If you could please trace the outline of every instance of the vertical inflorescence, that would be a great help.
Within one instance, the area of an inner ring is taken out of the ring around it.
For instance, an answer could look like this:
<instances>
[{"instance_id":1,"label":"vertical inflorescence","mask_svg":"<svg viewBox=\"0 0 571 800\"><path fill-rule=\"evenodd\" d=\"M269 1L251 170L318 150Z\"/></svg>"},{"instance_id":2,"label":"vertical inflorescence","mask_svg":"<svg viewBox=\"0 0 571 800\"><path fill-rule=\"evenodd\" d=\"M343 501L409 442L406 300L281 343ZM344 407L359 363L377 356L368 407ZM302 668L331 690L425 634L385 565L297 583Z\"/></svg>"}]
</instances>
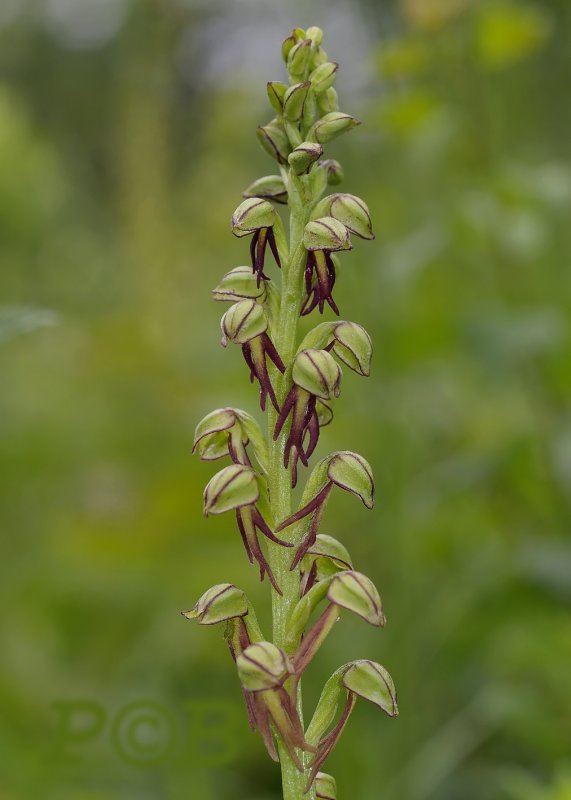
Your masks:
<instances>
[{"instance_id":1,"label":"vertical inflorescence","mask_svg":"<svg viewBox=\"0 0 571 800\"><path fill-rule=\"evenodd\" d=\"M335 779L320 771L339 739L358 697L371 701L391 717L397 714L396 695L391 677L382 665L368 660L351 661L338 669L326 684L308 727L304 725L301 698L301 677L344 609L380 628L386 623L378 590L365 575L355 570L346 546L319 528L328 499L335 486L357 496L368 509L374 505L374 484L371 468L363 457L351 451L336 452L317 462L308 478L297 510L292 510L292 490L317 447L321 428L331 422L333 401L339 396L343 365L361 376L369 376L372 342L362 325L338 319L321 322L298 343L299 316L329 311L339 315L336 281L340 253L351 248L351 236L374 239L368 206L357 196L338 192L322 197L328 186L338 185L344 177L340 163L324 157L324 144L360 124L350 115L340 111L334 83L339 66L326 58L320 28L294 29L281 46L290 82L269 81L266 92L277 116L256 131L263 148L279 163L279 174L259 178L244 193L244 199L232 216L231 230L238 237L250 237L250 265L232 268L213 291L214 300L232 303L221 319L222 344L240 344L251 380L259 384L260 407L268 416L267 436L252 416L241 409L223 408L210 413L197 426L193 448L205 461L228 457L231 463L214 475L204 491L204 514L233 512L248 559L268 578L272 591L273 642L264 637L250 603L243 592L228 582L213 586L185 616L204 625L224 623L226 638L238 672L252 729L258 730L270 756L281 763L284 800L307 798L336 799ZM289 237L276 207L281 204L290 206Z\"/></svg>"}]
</instances>

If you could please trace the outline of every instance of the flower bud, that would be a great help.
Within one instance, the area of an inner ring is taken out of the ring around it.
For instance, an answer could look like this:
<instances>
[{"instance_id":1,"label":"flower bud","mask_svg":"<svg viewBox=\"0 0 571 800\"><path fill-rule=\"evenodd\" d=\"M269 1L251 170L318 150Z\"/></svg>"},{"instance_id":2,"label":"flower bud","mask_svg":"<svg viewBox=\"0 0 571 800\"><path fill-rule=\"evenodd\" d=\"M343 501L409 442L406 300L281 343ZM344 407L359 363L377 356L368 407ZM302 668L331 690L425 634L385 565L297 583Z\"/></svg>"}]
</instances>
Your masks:
<instances>
[{"instance_id":1,"label":"flower bud","mask_svg":"<svg viewBox=\"0 0 571 800\"><path fill-rule=\"evenodd\" d=\"M339 103L337 91L332 87L331 87L318 96L318 108L322 115L325 115L330 113L339 111Z\"/></svg>"},{"instance_id":2,"label":"flower bud","mask_svg":"<svg viewBox=\"0 0 571 800\"><path fill-rule=\"evenodd\" d=\"M245 449L247 445L251 444L258 462L265 472L267 465L267 444L259 425L253 417L243 410L232 408L222 408L214 411L203 418L196 427L193 445L193 453L197 452L201 459L209 461L230 455L234 463L249 463Z\"/></svg>"},{"instance_id":3,"label":"flower bud","mask_svg":"<svg viewBox=\"0 0 571 800\"><path fill-rule=\"evenodd\" d=\"M248 601L245 594L234 585L227 583L223 583L212 587L204 593L192 610L181 613L184 617L191 620L197 619L200 625L212 625L235 618L247 615L249 610Z\"/></svg>"},{"instance_id":4,"label":"flower bud","mask_svg":"<svg viewBox=\"0 0 571 800\"><path fill-rule=\"evenodd\" d=\"M236 663L241 683L244 689L251 692L266 691L280 687L287 678L293 672L293 668L285 652L272 643L263 641L248 646L238 657Z\"/></svg>"},{"instance_id":5,"label":"flower bud","mask_svg":"<svg viewBox=\"0 0 571 800\"><path fill-rule=\"evenodd\" d=\"M264 126L258 126L256 130L256 134L260 143L267 153L277 160L281 164L287 163L287 157L291 149L289 140L283 128L275 119L271 122Z\"/></svg>"},{"instance_id":6,"label":"flower bud","mask_svg":"<svg viewBox=\"0 0 571 800\"><path fill-rule=\"evenodd\" d=\"M338 185L344 180L344 171L341 165L337 160L331 159L326 159L319 166L327 171L327 183L331 185Z\"/></svg>"},{"instance_id":7,"label":"flower bud","mask_svg":"<svg viewBox=\"0 0 571 800\"><path fill-rule=\"evenodd\" d=\"M320 560L330 562L335 568L335 572L352 569L352 563L350 555L347 549L343 544L333 537L326 534L318 534L315 543L308 549L306 557L312 556L311 560Z\"/></svg>"},{"instance_id":8,"label":"flower bud","mask_svg":"<svg viewBox=\"0 0 571 800\"><path fill-rule=\"evenodd\" d=\"M312 70L325 63L329 61L328 55L324 49L320 46L315 48L312 56L310 60L310 69Z\"/></svg>"},{"instance_id":9,"label":"flower bud","mask_svg":"<svg viewBox=\"0 0 571 800\"><path fill-rule=\"evenodd\" d=\"M205 516L212 514L216 515L245 506L253 505L258 501L260 494L257 475L252 468L240 465L232 464L219 471L209 482L205 488L203 508Z\"/></svg>"},{"instance_id":10,"label":"flower bud","mask_svg":"<svg viewBox=\"0 0 571 800\"><path fill-rule=\"evenodd\" d=\"M267 84L267 94L271 105L278 113L282 113L285 94L288 88L287 84L277 81L269 81Z\"/></svg>"},{"instance_id":11,"label":"flower bud","mask_svg":"<svg viewBox=\"0 0 571 800\"><path fill-rule=\"evenodd\" d=\"M266 287L264 281L258 286L257 278L250 266L238 266L224 275L219 283L212 291L212 296L215 301L229 301L231 302L244 299L257 299L260 303L264 301L266 294Z\"/></svg>"},{"instance_id":12,"label":"flower bud","mask_svg":"<svg viewBox=\"0 0 571 800\"><path fill-rule=\"evenodd\" d=\"M381 600L377 590L373 583L364 574L351 570L336 573L331 582L327 594L328 600L335 605L348 610L361 617L370 624L376 627L382 627L385 623Z\"/></svg>"},{"instance_id":13,"label":"flower bud","mask_svg":"<svg viewBox=\"0 0 571 800\"><path fill-rule=\"evenodd\" d=\"M370 660L360 660L351 663L343 675L342 682L343 686L350 692L375 704L391 717L396 717L398 713L396 690L391 676L383 666Z\"/></svg>"},{"instance_id":14,"label":"flower bud","mask_svg":"<svg viewBox=\"0 0 571 800\"><path fill-rule=\"evenodd\" d=\"M320 94L327 91L334 83L339 66L339 64L335 62L326 62L316 67L310 75L309 77L309 81L313 90L318 94Z\"/></svg>"},{"instance_id":15,"label":"flower bud","mask_svg":"<svg viewBox=\"0 0 571 800\"><path fill-rule=\"evenodd\" d=\"M340 392L341 369L330 354L324 350L309 349L301 352L296 358L293 365L292 378L295 384L311 394L324 400L328 400L333 396L338 397Z\"/></svg>"},{"instance_id":16,"label":"flower bud","mask_svg":"<svg viewBox=\"0 0 571 800\"><path fill-rule=\"evenodd\" d=\"M268 321L263 307L254 301L244 299L234 304L226 311L221 320L222 340L222 345L226 346L229 339L236 344L244 344L267 331Z\"/></svg>"},{"instance_id":17,"label":"flower bud","mask_svg":"<svg viewBox=\"0 0 571 800\"><path fill-rule=\"evenodd\" d=\"M334 326L334 336L333 351L343 363L362 376L369 377L373 346L370 336L362 326L348 321L341 321Z\"/></svg>"},{"instance_id":18,"label":"flower bud","mask_svg":"<svg viewBox=\"0 0 571 800\"><path fill-rule=\"evenodd\" d=\"M327 114L315 123L312 130L313 137L320 143L327 143L341 134L361 124L357 119L348 114L341 112L332 112Z\"/></svg>"},{"instance_id":19,"label":"flower bud","mask_svg":"<svg viewBox=\"0 0 571 800\"><path fill-rule=\"evenodd\" d=\"M291 152L288 158L288 162L296 174L300 175L307 171L312 164L320 158L323 153L323 147L319 144L311 142L303 142Z\"/></svg>"},{"instance_id":20,"label":"flower bud","mask_svg":"<svg viewBox=\"0 0 571 800\"><path fill-rule=\"evenodd\" d=\"M240 238L262 228L270 228L275 224L276 218L276 211L269 201L256 197L245 199L238 207L232 216L231 223L231 229L233 234Z\"/></svg>"},{"instance_id":21,"label":"flower bud","mask_svg":"<svg viewBox=\"0 0 571 800\"><path fill-rule=\"evenodd\" d=\"M303 243L306 250L311 251L321 250L326 251L350 250L352 246L350 241L348 229L340 222L329 216L328 216L308 222L304 231Z\"/></svg>"},{"instance_id":22,"label":"flower bud","mask_svg":"<svg viewBox=\"0 0 571 800\"><path fill-rule=\"evenodd\" d=\"M308 549L301 562L302 580L302 598L306 595L316 583L321 582L344 570L352 569L351 558L346 548L336 539L325 534L317 534L315 541Z\"/></svg>"},{"instance_id":23,"label":"flower bud","mask_svg":"<svg viewBox=\"0 0 571 800\"><path fill-rule=\"evenodd\" d=\"M294 122L301 119L305 102L311 85L308 80L296 84L288 88L285 94L284 100L283 113L287 119Z\"/></svg>"},{"instance_id":24,"label":"flower bud","mask_svg":"<svg viewBox=\"0 0 571 800\"><path fill-rule=\"evenodd\" d=\"M315 779L316 795L317 800L337 800L337 785L335 780L332 776L322 772L318 772Z\"/></svg>"},{"instance_id":25,"label":"flower bud","mask_svg":"<svg viewBox=\"0 0 571 800\"><path fill-rule=\"evenodd\" d=\"M282 177L278 175L269 175L258 179L251 184L241 195L245 198L265 198L280 203L287 203L288 195L286 187Z\"/></svg>"},{"instance_id":26,"label":"flower bud","mask_svg":"<svg viewBox=\"0 0 571 800\"><path fill-rule=\"evenodd\" d=\"M375 238L372 230L372 226L370 214L368 207L364 201L358 197L345 193L339 193L332 196L329 212L331 216L343 223L348 230L361 238L371 240Z\"/></svg>"},{"instance_id":27,"label":"flower bud","mask_svg":"<svg viewBox=\"0 0 571 800\"><path fill-rule=\"evenodd\" d=\"M302 76L307 67L311 53L312 47L312 43L311 39L304 39L293 46L288 55L287 65L289 73L293 76Z\"/></svg>"},{"instance_id":28,"label":"flower bud","mask_svg":"<svg viewBox=\"0 0 571 800\"><path fill-rule=\"evenodd\" d=\"M323 38L323 30L316 26L310 26L305 32L305 37L311 40L314 44L318 46L322 44Z\"/></svg>"},{"instance_id":29,"label":"flower bud","mask_svg":"<svg viewBox=\"0 0 571 800\"><path fill-rule=\"evenodd\" d=\"M350 451L341 451L330 457L327 469L328 478L339 487L357 495L369 510L374 506L374 482L371 467L363 457Z\"/></svg>"},{"instance_id":30,"label":"flower bud","mask_svg":"<svg viewBox=\"0 0 571 800\"><path fill-rule=\"evenodd\" d=\"M305 38L305 31L300 28L294 28L289 36L283 41L282 46L282 52L283 60L287 63L289 54L296 43L301 40Z\"/></svg>"},{"instance_id":31,"label":"flower bud","mask_svg":"<svg viewBox=\"0 0 571 800\"><path fill-rule=\"evenodd\" d=\"M193 452L197 451L201 460L215 460L228 454L228 444L227 433L237 422L236 412L231 408L222 408L212 412L202 419L196 427L193 445Z\"/></svg>"}]
</instances>

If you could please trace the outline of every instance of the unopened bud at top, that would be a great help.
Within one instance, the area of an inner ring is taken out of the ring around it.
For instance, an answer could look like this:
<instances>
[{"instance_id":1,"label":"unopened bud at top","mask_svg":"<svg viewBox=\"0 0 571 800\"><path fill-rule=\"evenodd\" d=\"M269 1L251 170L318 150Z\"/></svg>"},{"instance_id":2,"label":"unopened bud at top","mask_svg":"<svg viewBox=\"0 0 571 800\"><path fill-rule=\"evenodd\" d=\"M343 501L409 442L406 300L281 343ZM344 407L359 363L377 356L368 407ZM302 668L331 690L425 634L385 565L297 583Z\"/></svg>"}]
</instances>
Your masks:
<instances>
[{"instance_id":1,"label":"unopened bud at top","mask_svg":"<svg viewBox=\"0 0 571 800\"><path fill-rule=\"evenodd\" d=\"M217 286L212 291L212 296L215 301L229 301L231 302L243 299L253 299L263 302L266 294L266 287L264 282L258 283L257 278L250 266L238 266L224 275Z\"/></svg>"},{"instance_id":2,"label":"unopened bud at top","mask_svg":"<svg viewBox=\"0 0 571 800\"><path fill-rule=\"evenodd\" d=\"M305 102L311 85L309 81L305 81L296 84L288 88L284 97L283 108L283 112L286 118L291 121L298 121L302 116Z\"/></svg>"},{"instance_id":3,"label":"unopened bud at top","mask_svg":"<svg viewBox=\"0 0 571 800\"><path fill-rule=\"evenodd\" d=\"M321 144L310 142L303 142L291 152L288 158L288 162L296 174L300 175L307 171L311 165L321 157L323 153L323 148Z\"/></svg>"},{"instance_id":4,"label":"unopened bud at top","mask_svg":"<svg viewBox=\"0 0 571 800\"><path fill-rule=\"evenodd\" d=\"M304 247L309 251L321 250L326 251L337 251L351 249L351 244L348 230L342 223L330 216L326 216L309 222L305 227L303 241Z\"/></svg>"},{"instance_id":5,"label":"unopened bud at top","mask_svg":"<svg viewBox=\"0 0 571 800\"><path fill-rule=\"evenodd\" d=\"M340 394L341 369L329 352L310 348L301 352L295 359L293 366L292 375L293 382L311 394L323 400L328 400Z\"/></svg>"},{"instance_id":6,"label":"unopened bud at top","mask_svg":"<svg viewBox=\"0 0 571 800\"><path fill-rule=\"evenodd\" d=\"M212 587L204 593L192 610L182 612L184 617L191 620L196 619L202 625L212 625L238 617L242 617L248 614L249 609L246 595L234 585L227 583L223 583Z\"/></svg>"},{"instance_id":7,"label":"unopened bud at top","mask_svg":"<svg viewBox=\"0 0 571 800\"><path fill-rule=\"evenodd\" d=\"M267 84L267 94L271 105L278 113L282 113L285 94L288 88L288 85L282 82L276 81L269 81Z\"/></svg>"},{"instance_id":8,"label":"unopened bud at top","mask_svg":"<svg viewBox=\"0 0 571 800\"><path fill-rule=\"evenodd\" d=\"M339 103L337 91L332 86L318 96L318 108L322 115L325 115L330 113L339 111Z\"/></svg>"},{"instance_id":9,"label":"unopened bud at top","mask_svg":"<svg viewBox=\"0 0 571 800\"><path fill-rule=\"evenodd\" d=\"M314 44L318 46L322 44L323 38L323 30L316 26L310 26L305 32L305 38L311 39Z\"/></svg>"},{"instance_id":10,"label":"unopened bud at top","mask_svg":"<svg viewBox=\"0 0 571 800\"><path fill-rule=\"evenodd\" d=\"M352 612L361 617L373 626L382 627L385 623L381 600L377 590L373 583L363 574L352 570L348 570L339 573L334 576L328 588L327 596L330 602Z\"/></svg>"},{"instance_id":11,"label":"unopened bud at top","mask_svg":"<svg viewBox=\"0 0 571 800\"><path fill-rule=\"evenodd\" d=\"M243 299L234 304L226 311L221 320L222 343L225 347L229 339L236 344L245 344L266 331L268 327L268 321L263 307L254 300Z\"/></svg>"},{"instance_id":12,"label":"unopened bud at top","mask_svg":"<svg viewBox=\"0 0 571 800\"><path fill-rule=\"evenodd\" d=\"M325 92L331 87L335 81L337 72L339 67L339 64L335 62L326 62L315 68L309 77L309 81L313 90L318 94Z\"/></svg>"},{"instance_id":13,"label":"unopened bud at top","mask_svg":"<svg viewBox=\"0 0 571 800\"><path fill-rule=\"evenodd\" d=\"M297 42L306 38L306 35L304 30L300 28L294 28L289 36L283 41L282 46L282 55L285 62L287 63L289 55L292 49Z\"/></svg>"},{"instance_id":14,"label":"unopened bud at top","mask_svg":"<svg viewBox=\"0 0 571 800\"><path fill-rule=\"evenodd\" d=\"M286 204L288 200L288 195L286 187L282 177L278 175L268 175L260 178L253 182L241 195L245 198L263 198L280 203Z\"/></svg>"},{"instance_id":15,"label":"unopened bud at top","mask_svg":"<svg viewBox=\"0 0 571 800\"><path fill-rule=\"evenodd\" d=\"M316 122L312 129L313 138L320 143L327 143L341 134L355 127L361 123L349 114L337 111L329 113Z\"/></svg>"},{"instance_id":16,"label":"unopened bud at top","mask_svg":"<svg viewBox=\"0 0 571 800\"><path fill-rule=\"evenodd\" d=\"M204 502L203 506L205 516L211 514L218 515L239 508L255 504L259 500L260 493L257 475L253 469L242 465L233 464L226 467L214 475L207 485L204 492Z\"/></svg>"},{"instance_id":17,"label":"unopened bud at top","mask_svg":"<svg viewBox=\"0 0 571 800\"><path fill-rule=\"evenodd\" d=\"M314 48L312 56L310 60L310 66L312 70L325 63L329 60L326 52L320 45Z\"/></svg>"},{"instance_id":18,"label":"unopened bud at top","mask_svg":"<svg viewBox=\"0 0 571 800\"><path fill-rule=\"evenodd\" d=\"M238 237L242 237L250 234L259 229L264 228L272 227L276 220L276 211L269 201L258 197L252 197L244 200L233 213L231 221L231 229L233 234Z\"/></svg>"},{"instance_id":19,"label":"unopened bud at top","mask_svg":"<svg viewBox=\"0 0 571 800\"><path fill-rule=\"evenodd\" d=\"M370 660L358 660L349 665L342 678L342 684L347 690L358 696L375 704L391 717L396 717L398 713L396 690L391 676L383 666Z\"/></svg>"},{"instance_id":20,"label":"unopened bud at top","mask_svg":"<svg viewBox=\"0 0 571 800\"><path fill-rule=\"evenodd\" d=\"M327 472L328 478L338 486L358 496L366 507L370 509L374 506L374 483L372 471L368 461L358 454L350 451L341 451L328 458Z\"/></svg>"},{"instance_id":21,"label":"unopened bud at top","mask_svg":"<svg viewBox=\"0 0 571 800\"><path fill-rule=\"evenodd\" d=\"M316 796L317 800L337 800L337 785L335 779L330 775L322 772L318 772L315 779Z\"/></svg>"},{"instance_id":22,"label":"unopened bud at top","mask_svg":"<svg viewBox=\"0 0 571 800\"><path fill-rule=\"evenodd\" d=\"M311 53L312 43L311 39L304 39L293 46L289 52L287 62L288 71L295 77L303 75L308 65Z\"/></svg>"},{"instance_id":23,"label":"unopened bud at top","mask_svg":"<svg viewBox=\"0 0 571 800\"><path fill-rule=\"evenodd\" d=\"M249 645L238 657L236 663L241 683L244 689L251 692L259 692L279 688L293 671L292 665L284 650L269 642L264 641Z\"/></svg>"}]
</instances>

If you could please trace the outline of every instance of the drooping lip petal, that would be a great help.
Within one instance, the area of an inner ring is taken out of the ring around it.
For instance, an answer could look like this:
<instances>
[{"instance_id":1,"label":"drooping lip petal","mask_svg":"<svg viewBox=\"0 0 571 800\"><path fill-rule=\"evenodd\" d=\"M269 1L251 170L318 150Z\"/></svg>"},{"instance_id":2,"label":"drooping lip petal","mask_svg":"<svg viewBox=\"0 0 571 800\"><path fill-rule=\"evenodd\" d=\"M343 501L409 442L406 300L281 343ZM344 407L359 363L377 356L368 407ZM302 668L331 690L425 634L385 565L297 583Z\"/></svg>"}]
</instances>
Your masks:
<instances>
[{"instance_id":1,"label":"drooping lip petal","mask_svg":"<svg viewBox=\"0 0 571 800\"><path fill-rule=\"evenodd\" d=\"M305 274L306 296L301 309L301 316L306 316L318 306L320 314L324 312L326 302L338 317L340 315L339 309L333 298L332 293L336 279L335 266L330 251L323 251L317 250L308 252Z\"/></svg>"}]
</instances>

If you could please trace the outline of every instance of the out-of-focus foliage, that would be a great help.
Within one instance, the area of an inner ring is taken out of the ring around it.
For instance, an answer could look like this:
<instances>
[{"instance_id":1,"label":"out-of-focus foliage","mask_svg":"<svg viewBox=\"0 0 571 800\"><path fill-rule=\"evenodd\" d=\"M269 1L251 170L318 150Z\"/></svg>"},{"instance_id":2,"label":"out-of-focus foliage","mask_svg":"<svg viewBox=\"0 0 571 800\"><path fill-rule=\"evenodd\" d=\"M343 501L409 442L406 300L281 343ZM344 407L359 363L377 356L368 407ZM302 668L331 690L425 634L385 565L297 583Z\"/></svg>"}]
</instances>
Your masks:
<instances>
[{"instance_id":1,"label":"out-of-focus foliage","mask_svg":"<svg viewBox=\"0 0 571 800\"><path fill-rule=\"evenodd\" d=\"M256 401L240 359L218 347L218 305L207 302L211 286L244 255L227 224L243 188L274 168L256 143L254 128L272 115L264 105L264 82L281 74L261 74L265 57L293 24L319 24L333 32L330 56L342 63L341 79L358 75L357 91L341 93L343 107L366 123L334 148L350 179L343 186L365 198L378 221L376 242L339 271L343 316L366 325L377 347L368 384L346 377L333 426L324 429L321 453L348 447L366 455L378 478L378 507L372 515L332 497L323 529L348 543L357 569L364 564L382 593L389 624L380 639L353 621L340 622L306 684L309 703L333 669L356 655L385 663L399 686L400 719L390 725L362 704L328 767L338 780L340 797L364 800L565 800L570 797L569 752L571 737L571 345L570 341L571 69L571 9L565 0L408 0L303 8L252 2L235 8L223 3L47 0L34 5L11 1L0 7L0 416L2 493L0 582L6 599L1 622L0 796L4 800L278 799L278 776L247 729L233 665L216 630L190 628L178 614L216 581L229 580L246 589L266 626L268 594L244 561L232 525L200 516L202 488L212 472L190 455L194 423L212 408L227 404L255 411ZM164 723L179 734L163 761L155 757L166 734L150 722L128 737L128 703L142 699L159 703ZM57 741L62 700L98 703L74 719L73 741ZM201 701L216 719L216 702L222 702L222 726L199 712Z\"/></svg>"}]
</instances>

